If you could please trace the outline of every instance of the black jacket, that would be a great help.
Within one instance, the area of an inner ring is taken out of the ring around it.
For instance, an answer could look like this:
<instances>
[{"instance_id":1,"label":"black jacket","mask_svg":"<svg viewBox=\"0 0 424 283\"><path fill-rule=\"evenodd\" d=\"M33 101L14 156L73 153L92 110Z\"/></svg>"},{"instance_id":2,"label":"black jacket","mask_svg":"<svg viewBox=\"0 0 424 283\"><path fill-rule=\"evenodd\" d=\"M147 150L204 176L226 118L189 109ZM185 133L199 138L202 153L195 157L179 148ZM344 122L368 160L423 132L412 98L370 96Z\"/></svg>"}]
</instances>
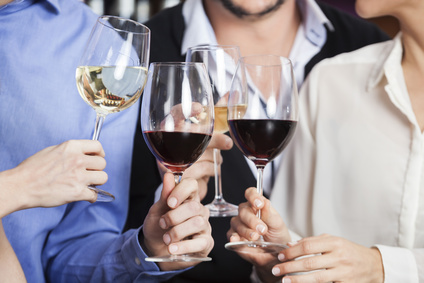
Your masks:
<instances>
[{"instance_id":1,"label":"black jacket","mask_svg":"<svg viewBox=\"0 0 424 283\"><path fill-rule=\"evenodd\" d=\"M229 228L230 218L210 218L215 245L210 255L213 261L201 263L192 269L173 278L168 282L250 282L249 278L252 270L252 265L241 259L235 252L225 250L224 245L227 241L226 234ZM319 3L321 8L334 27L334 31L327 30L327 41L320 52L308 62L305 68L305 77L312 67L321 60L345 52L351 51L372 43L383 41L389 39L387 35L372 24L347 14L325 4ZM133 154L130 200L130 205L126 229L139 227L143 222L149 208L153 202L155 190L162 181L157 170L155 159L147 147L141 133L140 121L138 121L135 138ZM146 25L151 29L151 53L150 62L179 61L185 60L180 51L185 25L182 13L182 5L180 4L174 7L164 10L148 21ZM256 185L256 180L240 151L235 146L230 150L221 152L224 162L222 166L222 172L223 194L226 201L237 204L245 201L244 196L245 189ZM212 202L214 195L214 179L210 179L207 197L202 201L206 204Z\"/></svg>"}]
</instances>

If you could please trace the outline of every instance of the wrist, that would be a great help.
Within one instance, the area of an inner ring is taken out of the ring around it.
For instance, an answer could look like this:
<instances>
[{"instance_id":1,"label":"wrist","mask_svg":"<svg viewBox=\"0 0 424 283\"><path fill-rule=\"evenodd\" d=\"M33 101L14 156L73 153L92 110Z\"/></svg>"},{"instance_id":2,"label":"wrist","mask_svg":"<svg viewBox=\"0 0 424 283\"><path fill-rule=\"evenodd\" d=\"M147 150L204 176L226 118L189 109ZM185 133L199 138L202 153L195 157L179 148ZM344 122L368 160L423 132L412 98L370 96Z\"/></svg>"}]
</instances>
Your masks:
<instances>
[{"instance_id":1,"label":"wrist","mask_svg":"<svg viewBox=\"0 0 424 283\"><path fill-rule=\"evenodd\" d=\"M378 282L383 283L384 281L384 269L383 262L380 251L379 250L377 247L372 247L371 249L373 260L373 265L372 263L373 268L371 271L371 273L374 277L372 281L373 282Z\"/></svg>"},{"instance_id":2,"label":"wrist","mask_svg":"<svg viewBox=\"0 0 424 283\"><path fill-rule=\"evenodd\" d=\"M138 239L138 241L142 249L147 256L151 256L151 252L150 251L147 247L146 242L145 244L145 239L143 229L143 227L142 226L140 230L139 228Z\"/></svg>"},{"instance_id":3,"label":"wrist","mask_svg":"<svg viewBox=\"0 0 424 283\"><path fill-rule=\"evenodd\" d=\"M14 169L4 171L0 172L0 218L1 218L13 212L24 208L21 197L15 190L17 189L18 185L16 180L16 176L20 176L15 173Z\"/></svg>"}]
</instances>

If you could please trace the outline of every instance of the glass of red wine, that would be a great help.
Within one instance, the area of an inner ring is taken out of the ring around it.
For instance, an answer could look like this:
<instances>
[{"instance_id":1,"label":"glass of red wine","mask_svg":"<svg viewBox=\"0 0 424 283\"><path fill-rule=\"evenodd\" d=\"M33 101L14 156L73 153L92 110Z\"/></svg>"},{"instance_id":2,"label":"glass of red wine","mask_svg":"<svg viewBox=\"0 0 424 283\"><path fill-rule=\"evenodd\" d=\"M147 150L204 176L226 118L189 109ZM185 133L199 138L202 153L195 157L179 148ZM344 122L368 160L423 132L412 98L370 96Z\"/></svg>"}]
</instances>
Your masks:
<instances>
[{"instance_id":1,"label":"glass of red wine","mask_svg":"<svg viewBox=\"0 0 424 283\"><path fill-rule=\"evenodd\" d=\"M214 101L215 123L214 128L214 132L219 133L224 133L228 132L227 111L227 106L228 96L232 79L235 71L240 54L239 47L235 45L198 45L187 49L186 62L203 62L207 69L211 81ZM220 152L218 149L214 149L215 183L215 196L213 201L205 206L210 210L210 217L231 217L238 215L238 206L228 202L224 198L221 177L221 167L217 162Z\"/></svg>"},{"instance_id":2,"label":"glass of red wine","mask_svg":"<svg viewBox=\"0 0 424 283\"><path fill-rule=\"evenodd\" d=\"M141 123L143 136L149 148L155 157L168 169L174 174L176 185L180 182L183 173L189 167L201 156L207 147L212 136L214 124L214 107L211 87L209 78L204 63L199 63L172 62L174 63L152 63L149 69L147 81L142 100ZM160 257L147 257L147 261L161 262L190 261L210 261L211 257L203 257L195 255L168 255Z\"/></svg>"},{"instance_id":3,"label":"glass of red wine","mask_svg":"<svg viewBox=\"0 0 424 283\"><path fill-rule=\"evenodd\" d=\"M257 169L257 190L259 194L263 195L263 171L266 165L282 152L293 136L298 120L298 92L291 62L287 58L271 55L258 55L240 58L232 83L228 103L228 120L230 133L236 145L248 159L254 163ZM227 243L225 247L230 250L243 253L277 253L288 246L283 244L267 242L262 237L256 241L244 241ZM261 217L259 210L256 217Z\"/></svg>"}]
</instances>

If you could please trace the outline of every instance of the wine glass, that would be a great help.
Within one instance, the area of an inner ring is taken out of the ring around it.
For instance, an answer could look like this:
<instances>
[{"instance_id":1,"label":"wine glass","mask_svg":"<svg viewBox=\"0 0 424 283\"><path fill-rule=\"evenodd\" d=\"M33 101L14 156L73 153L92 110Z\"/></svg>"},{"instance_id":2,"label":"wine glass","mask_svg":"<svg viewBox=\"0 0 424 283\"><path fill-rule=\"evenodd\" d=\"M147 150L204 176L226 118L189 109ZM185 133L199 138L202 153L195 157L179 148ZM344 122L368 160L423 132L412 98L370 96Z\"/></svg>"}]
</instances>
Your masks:
<instances>
[{"instance_id":1,"label":"wine glass","mask_svg":"<svg viewBox=\"0 0 424 283\"><path fill-rule=\"evenodd\" d=\"M226 133L228 130L227 115L227 105L229 92L232 78L234 74L240 54L238 46L232 45L201 45L188 48L186 58L186 62L203 62L207 69L211 81L214 101L215 121L214 132L221 133ZM221 177L221 167L217 162L220 152L218 149L214 149L215 188L215 195L214 200L205 206L209 208L211 217L231 217L238 215L238 206L230 203L226 202L223 196Z\"/></svg>"},{"instance_id":2,"label":"wine glass","mask_svg":"<svg viewBox=\"0 0 424 283\"><path fill-rule=\"evenodd\" d=\"M185 170L195 162L203 153L208 145L213 133L214 115L212 92L210 83L204 63L172 62L174 63L154 63L150 65L146 87L143 95L141 115L141 124L143 136L149 148L155 157L167 168L173 173L176 185L179 183ZM162 262L187 261L208 261L212 258L199 256L194 255L171 255L145 258L147 261Z\"/></svg>"},{"instance_id":3,"label":"wine glass","mask_svg":"<svg viewBox=\"0 0 424 283\"><path fill-rule=\"evenodd\" d=\"M231 135L236 145L248 159L254 163L257 169L257 192L263 195L263 171L266 165L282 152L289 142L294 134L298 119L298 92L291 62L287 58L271 55L244 56L240 60L231 87L228 105L228 121ZM282 244L265 242L262 236L258 241L244 241L227 243L225 247L230 250L243 253L277 253L288 246ZM257 217L261 218L259 210Z\"/></svg>"},{"instance_id":4,"label":"wine glass","mask_svg":"<svg viewBox=\"0 0 424 283\"><path fill-rule=\"evenodd\" d=\"M92 139L97 141L106 115L124 110L134 104L139 98L143 90L146 81L150 47L150 30L145 26L132 20L111 16L100 16L93 28L76 72L76 80L79 93L85 102L96 111L96 121ZM88 188L97 192L97 201L108 202L116 199L113 195L92 185Z\"/></svg>"}]
</instances>

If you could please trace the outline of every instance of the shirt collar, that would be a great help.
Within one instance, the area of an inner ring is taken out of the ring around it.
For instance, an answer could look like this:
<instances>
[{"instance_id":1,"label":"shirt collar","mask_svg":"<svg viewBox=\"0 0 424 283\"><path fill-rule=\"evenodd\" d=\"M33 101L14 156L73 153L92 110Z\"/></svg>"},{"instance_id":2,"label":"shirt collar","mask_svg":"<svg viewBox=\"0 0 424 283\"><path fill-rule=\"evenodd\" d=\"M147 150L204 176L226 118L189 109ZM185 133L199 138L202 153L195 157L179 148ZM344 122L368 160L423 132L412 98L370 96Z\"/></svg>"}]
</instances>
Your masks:
<instances>
[{"instance_id":1,"label":"shirt collar","mask_svg":"<svg viewBox=\"0 0 424 283\"><path fill-rule=\"evenodd\" d=\"M61 6L59 2L61 1L59 0L44 0L44 1L52 6L56 12L56 13L60 13L61 10L60 7Z\"/></svg>"},{"instance_id":2,"label":"shirt collar","mask_svg":"<svg viewBox=\"0 0 424 283\"><path fill-rule=\"evenodd\" d=\"M334 31L334 27L332 24L322 11L317 3L313 0L298 0L297 2L300 12L302 16L302 24L306 38L313 44L317 46L323 46L327 38L325 26L327 26L330 31Z\"/></svg>"},{"instance_id":3,"label":"shirt collar","mask_svg":"<svg viewBox=\"0 0 424 283\"><path fill-rule=\"evenodd\" d=\"M0 12L11 13L21 10L31 5L36 2L38 1L36 0L15 0L5 5L1 6L0 7ZM52 7L54 12L59 13L60 11L60 7L59 0L41 0L37 2L45 2Z\"/></svg>"},{"instance_id":4,"label":"shirt collar","mask_svg":"<svg viewBox=\"0 0 424 283\"><path fill-rule=\"evenodd\" d=\"M393 40L391 46L381 51L377 59L377 62L375 63L368 81L367 86L367 91L377 86L383 78L383 76L391 73L392 66L399 65L401 61L403 53L403 49L401 39L402 35L400 31Z\"/></svg>"},{"instance_id":5,"label":"shirt collar","mask_svg":"<svg viewBox=\"0 0 424 283\"><path fill-rule=\"evenodd\" d=\"M186 28L184 32L181 49L181 55L184 55L189 47L204 44L218 44L212 27L203 7L202 1L198 0L188 0L184 2L182 11L185 23Z\"/></svg>"},{"instance_id":6,"label":"shirt collar","mask_svg":"<svg viewBox=\"0 0 424 283\"><path fill-rule=\"evenodd\" d=\"M183 15L186 27L182 42L181 51L181 55L184 55L189 47L204 44L217 44L217 42L213 29L207 16L204 10L202 1L196 0L187 0L183 5ZM321 46L325 43L326 37L325 24L333 32L334 27L322 11L317 3L313 0L298 0L297 2L302 15L306 38L312 43L317 46Z\"/></svg>"}]
</instances>

